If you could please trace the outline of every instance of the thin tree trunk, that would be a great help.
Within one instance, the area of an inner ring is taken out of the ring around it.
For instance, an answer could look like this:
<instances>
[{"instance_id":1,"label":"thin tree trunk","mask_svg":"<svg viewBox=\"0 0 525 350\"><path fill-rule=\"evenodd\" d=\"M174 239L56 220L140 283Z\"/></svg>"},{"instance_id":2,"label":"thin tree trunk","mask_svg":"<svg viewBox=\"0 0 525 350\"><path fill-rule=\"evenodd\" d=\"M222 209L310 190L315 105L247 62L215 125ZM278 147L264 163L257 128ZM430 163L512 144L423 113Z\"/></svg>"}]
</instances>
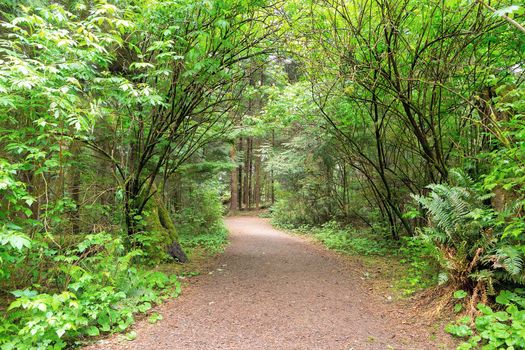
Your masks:
<instances>
[{"instance_id":1,"label":"thin tree trunk","mask_svg":"<svg viewBox=\"0 0 525 350\"><path fill-rule=\"evenodd\" d=\"M80 148L78 142L74 141L71 146L72 160L71 172L71 176L69 190L72 201L75 203L75 209L71 212L70 216L73 234L78 234L81 232L80 223L80 202L81 180L81 175L79 166L79 162Z\"/></svg>"},{"instance_id":2,"label":"thin tree trunk","mask_svg":"<svg viewBox=\"0 0 525 350\"><path fill-rule=\"evenodd\" d=\"M237 197L238 205L238 210L242 210L243 194L243 187L244 189L243 182L243 164L240 160L239 165L237 170L238 176L238 193ZM239 140L239 153L242 157L243 151L243 141L242 136Z\"/></svg>"},{"instance_id":3,"label":"thin tree trunk","mask_svg":"<svg viewBox=\"0 0 525 350\"><path fill-rule=\"evenodd\" d=\"M255 208L258 209L260 208L261 190L261 159L259 155L255 155L255 171L254 169L255 175L254 196L255 204Z\"/></svg>"},{"instance_id":4,"label":"thin tree trunk","mask_svg":"<svg viewBox=\"0 0 525 350\"><path fill-rule=\"evenodd\" d=\"M230 191L231 195L230 204L230 210L236 210L239 204L238 201L238 168L234 167L231 172L230 183ZM236 155L235 142L231 145L230 152L230 159L234 164L236 161Z\"/></svg>"},{"instance_id":5,"label":"thin tree trunk","mask_svg":"<svg viewBox=\"0 0 525 350\"><path fill-rule=\"evenodd\" d=\"M249 138L246 138L246 147L245 151L244 168L243 191L243 202L244 208L248 209L249 207L249 197L250 187L249 179L250 165Z\"/></svg>"},{"instance_id":6,"label":"thin tree trunk","mask_svg":"<svg viewBox=\"0 0 525 350\"><path fill-rule=\"evenodd\" d=\"M249 158L248 156L249 161L248 166L248 209L252 209L253 205L253 138L249 138L248 141L248 150Z\"/></svg>"}]
</instances>

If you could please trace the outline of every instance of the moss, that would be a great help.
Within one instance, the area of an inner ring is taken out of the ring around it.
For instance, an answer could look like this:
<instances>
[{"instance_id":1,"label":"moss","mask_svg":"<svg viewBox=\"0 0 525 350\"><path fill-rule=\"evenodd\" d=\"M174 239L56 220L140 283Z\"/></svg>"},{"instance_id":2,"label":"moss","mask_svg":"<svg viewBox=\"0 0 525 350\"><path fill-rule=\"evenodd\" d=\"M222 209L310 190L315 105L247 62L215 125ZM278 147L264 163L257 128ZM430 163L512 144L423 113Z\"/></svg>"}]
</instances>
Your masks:
<instances>
[{"instance_id":1,"label":"moss","mask_svg":"<svg viewBox=\"0 0 525 350\"><path fill-rule=\"evenodd\" d=\"M159 221L162 226L167 232L171 241L178 241L178 233L176 229L173 221L165 205L161 200L158 198L155 199L157 208Z\"/></svg>"},{"instance_id":2,"label":"moss","mask_svg":"<svg viewBox=\"0 0 525 350\"><path fill-rule=\"evenodd\" d=\"M155 194L147 203L145 208L146 216L145 214L146 229L151 239L151 244L147 244L143 248L150 259L154 262L158 262L165 257L168 249L173 243L178 241L178 233L166 207L159 195Z\"/></svg>"}]
</instances>

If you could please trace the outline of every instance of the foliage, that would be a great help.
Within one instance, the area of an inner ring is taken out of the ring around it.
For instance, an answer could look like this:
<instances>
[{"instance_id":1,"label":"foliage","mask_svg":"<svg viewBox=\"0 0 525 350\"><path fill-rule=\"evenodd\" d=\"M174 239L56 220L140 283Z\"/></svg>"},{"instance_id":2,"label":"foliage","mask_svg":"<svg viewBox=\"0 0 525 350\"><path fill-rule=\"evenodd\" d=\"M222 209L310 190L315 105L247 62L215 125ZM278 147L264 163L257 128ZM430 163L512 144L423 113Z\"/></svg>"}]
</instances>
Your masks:
<instances>
[{"instance_id":1,"label":"foliage","mask_svg":"<svg viewBox=\"0 0 525 350\"><path fill-rule=\"evenodd\" d=\"M427 197L415 196L416 200L428 211L431 226L421 229L421 238L434 244L439 252L438 261L452 283L457 287L467 289L473 293L473 298L487 301L487 294L495 294L495 285L509 282L524 284L522 266L523 252L515 238L505 234L506 219L484 204L484 200L491 197L475 189L471 181L463 173L455 172L456 177L461 184L471 186L467 187L444 185L429 185L430 193Z\"/></svg>"},{"instance_id":2,"label":"foliage","mask_svg":"<svg viewBox=\"0 0 525 350\"><path fill-rule=\"evenodd\" d=\"M42 280L46 278L58 280L61 287L54 291L42 292L50 287L36 284L29 288L12 292L15 298L11 303L0 327L3 331L0 340L3 349L61 349L73 344L79 337L97 336L102 333L126 330L133 322L133 314L137 312L145 312L168 295L177 295L180 291L180 284L174 276L169 277L163 273L145 270L133 265L133 260L143 253L137 250L125 253L121 240L104 233L94 235L89 235L74 248L62 254L55 251L48 254L56 266Z\"/></svg>"},{"instance_id":3,"label":"foliage","mask_svg":"<svg viewBox=\"0 0 525 350\"><path fill-rule=\"evenodd\" d=\"M322 243L329 249L347 254L356 255L374 255L378 256L391 255L395 254L398 247L397 243L384 239L384 231L377 227L374 229L354 229L350 227L343 227L335 221L331 221L317 227L305 225L300 226L282 225L279 222L273 221L274 225L299 233L306 233L311 235Z\"/></svg>"},{"instance_id":4,"label":"foliage","mask_svg":"<svg viewBox=\"0 0 525 350\"><path fill-rule=\"evenodd\" d=\"M306 229L331 249L361 255L394 255L405 263L410 277L400 283L407 292L447 280L467 292L472 308L500 290L524 286L525 130L523 6L509 1L358 0L352 1L177 0L173 1L6 1L0 4L0 262L0 288L14 299L2 325L1 345L12 348L62 348L80 337L127 328L135 310L146 310L174 280L146 269L140 263L156 264L166 258L166 248L180 242L185 249L219 252L227 238L221 219L224 203L237 210L272 203L272 219L281 226ZM502 337L495 329L519 328L521 316L507 305L506 316L481 306L480 340L488 343ZM467 337L472 330L465 322L449 329ZM419 208L414 208L410 193L415 193Z\"/></svg>"},{"instance_id":5,"label":"foliage","mask_svg":"<svg viewBox=\"0 0 525 350\"><path fill-rule=\"evenodd\" d=\"M211 233L206 233L185 235L181 235L181 243L185 248L189 250L190 254L198 249L202 250L207 254L214 255L223 251L225 245L228 241L228 230L224 227L218 227L215 232Z\"/></svg>"},{"instance_id":6,"label":"foliage","mask_svg":"<svg viewBox=\"0 0 525 350\"><path fill-rule=\"evenodd\" d=\"M267 38L278 30L278 17L260 1L149 1L141 4L124 1L64 1L57 3L42 1L5 2L0 5L0 217L0 289L12 302L1 324L0 347L13 349L60 348L74 344L74 339L127 329L136 311L144 312L171 289L179 290L178 281L143 266L157 263L166 257L166 248L179 240L169 209L178 208L181 231L189 237L185 241L189 247L204 245L215 251L225 243L226 232L221 222L222 208L218 192L210 186L193 194L191 207L171 199L182 194L172 187L178 168L222 135L232 126L229 113L234 110L246 83L243 72L245 62L266 55L271 42Z\"/></svg>"},{"instance_id":7,"label":"foliage","mask_svg":"<svg viewBox=\"0 0 525 350\"><path fill-rule=\"evenodd\" d=\"M287 193L282 193L280 197L277 201L271 208L271 216L273 223L281 227L288 228L293 228L298 226L311 224L312 222L311 218L308 216L309 214L305 207L301 202L294 200L294 198L287 198Z\"/></svg>"},{"instance_id":8,"label":"foliage","mask_svg":"<svg viewBox=\"0 0 525 350\"><path fill-rule=\"evenodd\" d=\"M342 228L337 223L332 221L324 224L320 227L311 229L314 237L320 241L330 249L350 254L363 255L379 255L377 256L392 254L397 247L397 244L388 240L384 239L382 231L377 228L368 230L361 230Z\"/></svg>"},{"instance_id":9,"label":"foliage","mask_svg":"<svg viewBox=\"0 0 525 350\"><path fill-rule=\"evenodd\" d=\"M175 221L178 229L181 235L204 234L209 234L215 232L222 227L222 218L224 209L220 200L218 184L210 181L199 185L191 190L186 200L187 205L178 212L175 217Z\"/></svg>"},{"instance_id":10,"label":"foliage","mask_svg":"<svg viewBox=\"0 0 525 350\"><path fill-rule=\"evenodd\" d=\"M220 252L227 241L227 231L222 220L224 209L220 200L219 187L217 183L213 181L208 181L200 184L192 188L186 199L184 208L176 213L175 218L175 223L180 236L180 241L183 246L191 251L200 248L212 254Z\"/></svg>"},{"instance_id":11,"label":"foliage","mask_svg":"<svg viewBox=\"0 0 525 350\"><path fill-rule=\"evenodd\" d=\"M467 340L458 346L457 350L463 350L479 348L490 350L491 349L525 349L525 331L524 326L525 318L525 299L522 288L514 291L502 290L496 298L495 310L487 305L480 303L476 306L480 314L473 320L468 316L461 318L458 322L447 325L446 331L458 337L467 338ZM464 297L466 293L459 296Z\"/></svg>"},{"instance_id":12,"label":"foliage","mask_svg":"<svg viewBox=\"0 0 525 350\"><path fill-rule=\"evenodd\" d=\"M439 257L439 252L434 245L425 240L420 237L403 237L399 249L400 262L405 265L405 271L404 276L397 282L397 287L402 289L404 295L410 295L416 292L442 283L443 275L439 274L440 270L440 266L437 262Z\"/></svg>"}]
</instances>

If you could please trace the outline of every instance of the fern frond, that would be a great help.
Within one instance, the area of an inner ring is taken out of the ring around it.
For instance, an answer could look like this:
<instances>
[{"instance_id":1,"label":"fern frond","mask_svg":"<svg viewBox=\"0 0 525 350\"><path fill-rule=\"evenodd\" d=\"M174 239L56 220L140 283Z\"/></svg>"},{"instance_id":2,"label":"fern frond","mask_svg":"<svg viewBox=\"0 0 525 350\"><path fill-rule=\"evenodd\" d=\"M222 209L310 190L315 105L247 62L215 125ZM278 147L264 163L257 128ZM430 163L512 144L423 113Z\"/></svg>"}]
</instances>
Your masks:
<instances>
[{"instance_id":1,"label":"fern frond","mask_svg":"<svg viewBox=\"0 0 525 350\"><path fill-rule=\"evenodd\" d=\"M449 171L449 180L454 183L458 186L470 188L474 186L474 180L463 170L458 168L454 168Z\"/></svg>"},{"instance_id":2,"label":"fern frond","mask_svg":"<svg viewBox=\"0 0 525 350\"><path fill-rule=\"evenodd\" d=\"M510 275L515 276L519 275L523 270L523 259L522 254L519 250L512 246L504 246L497 249L496 248L495 257L501 268L508 272Z\"/></svg>"}]
</instances>

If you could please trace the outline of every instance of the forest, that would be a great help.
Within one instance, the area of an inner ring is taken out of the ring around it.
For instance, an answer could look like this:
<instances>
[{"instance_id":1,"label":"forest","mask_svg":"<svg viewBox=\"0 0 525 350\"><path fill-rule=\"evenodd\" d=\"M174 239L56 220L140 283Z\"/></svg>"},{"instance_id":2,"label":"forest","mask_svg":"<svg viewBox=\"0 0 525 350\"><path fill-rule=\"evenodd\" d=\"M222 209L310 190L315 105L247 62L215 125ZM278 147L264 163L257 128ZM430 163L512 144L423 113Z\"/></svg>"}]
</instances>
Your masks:
<instances>
[{"instance_id":1,"label":"forest","mask_svg":"<svg viewBox=\"0 0 525 350\"><path fill-rule=\"evenodd\" d=\"M384 258L396 266L397 288L404 299L432 296L426 307L447 318L444 331L452 335L457 349L525 349L525 4L511 0L0 0L0 310L0 349L6 350L79 348L109 334L122 333L131 340L137 335L131 330L139 314L162 318L151 309L184 293L185 265L219 256L229 244L223 217L239 214L268 217L276 228L312 238L342 255Z\"/></svg>"}]
</instances>

